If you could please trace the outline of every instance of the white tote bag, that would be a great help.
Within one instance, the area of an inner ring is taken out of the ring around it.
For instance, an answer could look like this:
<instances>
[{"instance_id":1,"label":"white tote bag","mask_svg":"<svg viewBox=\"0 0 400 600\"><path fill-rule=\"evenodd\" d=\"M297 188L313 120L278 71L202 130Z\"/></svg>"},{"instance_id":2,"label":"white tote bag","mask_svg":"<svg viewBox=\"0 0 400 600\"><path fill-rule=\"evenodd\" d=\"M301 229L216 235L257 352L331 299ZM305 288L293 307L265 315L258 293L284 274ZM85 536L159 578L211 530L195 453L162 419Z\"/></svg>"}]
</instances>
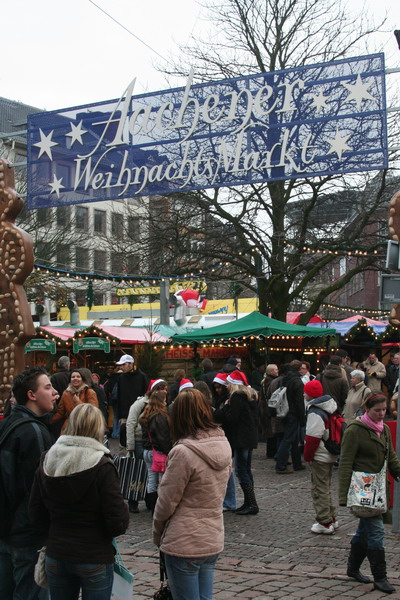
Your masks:
<instances>
[{"instance_id":1,"label":"white tote bag","mask_svg":"<svg viewBox=\"0 0 400 600\"><path fill-rule=\"evenodd\" d=\"M117 545L114 539L114 545L117 550L114 566L114 577L111 598L111 600L133 600L133 584L134 576L124 565Z\"/></svg>"},{"instance_id":2,"label":"white tote bag","mask_svg":"<svg viewBox=\"0 0 400 600\"><path fill-rule=\"evenodd\" d=\"M357 471L353 471L351 481L348 492L347 505L350 509L353 515L358 518L366 518L375 516L387 512L386 481L387 477L386 473L387 467L387 461L385 460L383 467L379 473L370 473Z\"/></svg>"}]
</instances>

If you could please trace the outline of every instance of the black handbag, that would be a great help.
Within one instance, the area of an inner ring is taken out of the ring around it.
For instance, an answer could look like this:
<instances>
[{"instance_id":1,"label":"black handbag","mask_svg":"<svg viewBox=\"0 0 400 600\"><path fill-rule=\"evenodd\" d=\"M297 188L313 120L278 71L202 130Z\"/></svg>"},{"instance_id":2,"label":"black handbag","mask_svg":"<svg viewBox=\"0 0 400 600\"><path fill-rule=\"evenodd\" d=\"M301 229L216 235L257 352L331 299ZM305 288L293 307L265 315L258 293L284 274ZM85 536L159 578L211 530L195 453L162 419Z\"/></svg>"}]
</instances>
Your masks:
<instances>
[{"instance_id":1,"label":"black handbag","mask_svg":"<svg viewBox=\"0 0 400 600\"><path fill-rule=\"evenodd\" d=\"M160 565L160 579L161 585L158 591L155 592L153 598L155 600L174 600L170 589L168 585L165 565L163 553L160 551L159 561Z\"/></svg>"}]
</instances>

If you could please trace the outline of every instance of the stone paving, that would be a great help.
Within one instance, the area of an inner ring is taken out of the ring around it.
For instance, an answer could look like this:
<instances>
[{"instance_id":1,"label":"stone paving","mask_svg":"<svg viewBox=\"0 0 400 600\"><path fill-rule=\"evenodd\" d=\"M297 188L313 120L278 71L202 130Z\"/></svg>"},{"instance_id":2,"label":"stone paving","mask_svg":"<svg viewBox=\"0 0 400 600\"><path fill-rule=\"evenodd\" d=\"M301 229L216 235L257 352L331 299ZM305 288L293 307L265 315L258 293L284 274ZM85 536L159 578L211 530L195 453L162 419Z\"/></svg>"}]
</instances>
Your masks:
<instances>
[{"instance_id":1,"label":"stone paving","mask_svg":"<svg viewBox=\"0 0 400 600\"><path fill-rule=\"evenodd\" d=\"M334 535L315 535L310 532L314 517L310 495L310 469L287 475L275 475L273 460L265 459L265 444L261 443L255 454L253 463L256 493L261 512L255 516L239 516L230 512L224 513L225 525L225 549L218 562L215 575L214 600L221 600L233 598L259 600L310 598L317 600L333 600L367 597L371 600L389 597L372 589L372 584L360 584L346 577L345 570L350 540L357 521L349 515L347 508L339 508L338 517L341 525ZM151 599L159 584L158 554L151 538L151 516L141 502L139 514L132 514L129 529L118 541L126 565L135 575L134 600ZM389 579L396 587L396 592L390 596L393 600L400 599L400 535L391 533L391 527L387 525L386 538L386 549ZM362 571L370 575L369 565L365 562ZM337 472L335 468L334 483L336 499Z\"/></svg>"}]
</instances>

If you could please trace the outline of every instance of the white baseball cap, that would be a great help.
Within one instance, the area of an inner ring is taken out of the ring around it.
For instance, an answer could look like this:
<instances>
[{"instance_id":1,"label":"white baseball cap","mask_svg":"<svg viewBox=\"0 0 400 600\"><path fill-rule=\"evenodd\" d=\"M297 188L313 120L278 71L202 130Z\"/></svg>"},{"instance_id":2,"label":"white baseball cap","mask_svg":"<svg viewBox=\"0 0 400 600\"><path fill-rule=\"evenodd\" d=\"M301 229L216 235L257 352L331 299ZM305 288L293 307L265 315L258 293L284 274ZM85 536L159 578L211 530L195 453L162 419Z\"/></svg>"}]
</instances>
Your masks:
<instances>
[{"instance_id":1,"label":"white baseball cap","mask_svg":"<svg viewBox=\"0 0 400 600\"><path fill-rule=\"evenodd\" d=\"M115 363L118 365L122 365L128 363L134 363L134 358L130 355L126 354L122 356L118 362Z\"/></svg>"}]
</instances>

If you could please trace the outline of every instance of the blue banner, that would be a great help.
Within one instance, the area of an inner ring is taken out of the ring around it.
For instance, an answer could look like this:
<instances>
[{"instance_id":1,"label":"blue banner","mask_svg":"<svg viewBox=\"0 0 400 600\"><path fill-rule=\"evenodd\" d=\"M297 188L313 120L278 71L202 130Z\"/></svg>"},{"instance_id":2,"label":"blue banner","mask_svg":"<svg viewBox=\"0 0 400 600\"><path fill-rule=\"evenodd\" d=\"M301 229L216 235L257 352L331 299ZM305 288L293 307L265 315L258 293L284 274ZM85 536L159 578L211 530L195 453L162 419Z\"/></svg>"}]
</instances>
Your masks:
<instances>
[{"instance_id":1,"label":"blue banner","mask_svg":"<svg viewBox=\"0 0 400 600\"><path fill-rule=\"evenodd\" d=\"M119 100L30 115L28 119L28 208L73 204L147 195L158 195L217 187L384 169L388 165L387 146L384 54L367 56L202 84L192 85L192 73L185 87L135 96L133 80Z\"/></svg>"}]
</instances>

